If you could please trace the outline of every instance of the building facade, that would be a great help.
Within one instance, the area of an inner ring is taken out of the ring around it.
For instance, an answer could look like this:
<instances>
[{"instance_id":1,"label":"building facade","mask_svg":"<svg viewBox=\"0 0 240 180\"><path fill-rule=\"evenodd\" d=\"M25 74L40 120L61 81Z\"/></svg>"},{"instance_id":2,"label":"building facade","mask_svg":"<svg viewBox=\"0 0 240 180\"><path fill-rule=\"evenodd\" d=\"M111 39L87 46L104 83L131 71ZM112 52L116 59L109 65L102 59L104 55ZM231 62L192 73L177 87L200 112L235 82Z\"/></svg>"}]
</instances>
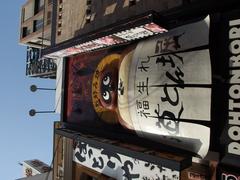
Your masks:
<instances>
[{"instance_id":1,"label":"building facade","mask_svg":"<svg viewBox=\"0 0 240 180\"><path fill-rule=\"evenodd\" d=\"M28 0L22 7L21 17L20 34L20 39L19 41L21 44L33 47L43 48L49 46L50 46L51 31L52 9L52 1L50 0L45 3L45 0Z\"/></svg>"},{"instance_id":2,"label":"building facade","mask_svg":"<svg viewBox=\"0 0 240 180\"><path fill-rule=\"evenodd\" d=\"M111 1L77 0L69 1L63 0L44 1L29 1L23 6L21 32L22 41L33 47L39 42L41 51L38 59L55 59L58 68L56 94L56 108L61 115L61 121L54 124L53 166L53 179L144 179L177 179L239 179L240 138L239 121L239 59L240 47L238 30L240 25L239 10L240 6L238 1L220 1L212 0L207 2L195 0L191 1L179 0L163 1L131 0ZM47 36L48 41L37 42L34 36L40 30L43 38ZM48 14L51 10L51 27L48 33Z\"/></svg>"},{"instance_id":3,"label":"building facade","mask_svg":"<svg viewBox=\"0 0 240 180\"><path fill-rule=\"evenodd\" d=\"M26 67L26 75L30 77L51 78L56 78L56 60L48 58L42 58L42 50L47 47L51 45L52 14L52 10L53 6L51 0L45 1L47 0L28 0L22 7L21 13L20 30L20 34L19 43L23 45L27 46Z\"/></svg>"}]
</instances>

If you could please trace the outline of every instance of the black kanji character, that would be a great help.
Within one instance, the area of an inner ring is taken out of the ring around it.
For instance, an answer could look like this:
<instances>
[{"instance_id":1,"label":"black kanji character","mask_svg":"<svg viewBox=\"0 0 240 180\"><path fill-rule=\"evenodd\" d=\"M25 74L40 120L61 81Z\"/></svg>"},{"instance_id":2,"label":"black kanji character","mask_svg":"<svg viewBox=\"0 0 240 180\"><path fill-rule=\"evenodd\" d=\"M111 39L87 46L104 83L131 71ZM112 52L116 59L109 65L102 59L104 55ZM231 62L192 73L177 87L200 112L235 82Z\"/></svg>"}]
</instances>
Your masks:
<instances>
[{"instance_id":1,"label":"black kanji character","mask_svg":"<svg viewBox=\"0 0 240 180\"><path fill-rule=\"evenodd\" d=\"M142 109L142 102L137 100L136 101L137 109Z\"/></svg>"},{"instance_id":2,"label":"black kanji character","mask_svg":"<svg viewBox=\"0 0 240 180\"><path fill-rule=\"evenodd\" d=\"M90 157L91 159L91 157L93 154L93 152L91 148L88 152L89 159Z\"/></svg>"},{"instance_id":3,"label":"black kanji character","mask_svg":"<svg viewBox=\"0 0 240 180\"><path fill-rule=\"evenodd\" d=\"M123 166L122 167L122 168L124 172L123 176L127 178L127 180L138 179L139 179L140 175L138 174L131 174L130 170L133 170L133 163L131 161L127 160L128 161L125 161Z\"/></svg>"},{"instance_id":4,"label":"black kanji character","mask_svg":"<svg viewBox=\"0 0 240 180\"><path fill-rule=\"evenodd\" d=\"M114 169L116 165L116 163L111 160L111 158L115 158L116 159L121 163L122 163L121 158L118 154L113 152L114 151L108 151L104 149L103 149L101 153L102 155L106 155L108 159L107 166L112 169Z\"/></svg>"},{"instance_id":5,"label":"black kanji character","mask_svg":"<svg viewBox=\"0 0 240 180\"><path fill-rule=\"evenodd\" d=\"M163 125L163 128L167 129L169 134L173 134L175 135L179 133L179 120L184 108L183 109L183 105L181 105L181 109L180 110L177 119L174 114L175 113L173 113L169 111L164 111L161 116L160 113L160 106L161 105L157 104L158 105L158 109L154 109L156 110L154 111L157 115L158 121L156 124L160 129ZM173 126L170 125L174 124L173 125Z\"/></svg>"},{"instance_id":6,"label":"black kanji character","mask_svg":"<svg viewBox=\"0 0 240 180\"><path fill-rule=\"evenodd\" d=\"M102 157L98 157L98 162L96 158L93 159L93 162L92 167L94 168L98 168L103 169L104 165L104 162Z\"/></svg>"},{"instance_id":7,"label":"black kanji character","mask_svg":"<svg viewBox=\"0 0 240 180\"><path fill-rule=\"evenodd\" d=\"M141 72L146 71L144 72L148 72L149 66L143 66L148 63L149 63L150 59L149 55L147 58L148 58L148 59L144 61L142 59L141 64L142 65L137 68L141 70Z\"/></svg>"},{"instance_id":8,"label":"black kanji character","mask_svg":"<svg viewBox=\"0 0 240 180\"><path fill-rule=\"evenodd\" d=\"M174 101L170 98L169 94L167 88L168 90L167 84L166 84L163 89L164 92L166 96L165 97L161 97L161 100L164 102L168 101L171 105L176 106L178 105L179 101L179 96L178 91L176 87L173 88L175 92L176 96L176 100Z\"/></svg>"},{"instance_id":9,"label":"black kanji character","mask_svg":"<svg viewBox=\"0 0 240 180\"><path fill-rule=\"evenodd\" d=\"M175 77L171 74L168 72L166 72L166 76L171 80L176 83L183 86L182 87L183 89L184 82L185 81L181 78L184 77L184 73L181 71L179 67L177 67L177 70L179 71L175 71L175 76L177 77Z\"/></svg>"},{"instance_id":10,"label":"black kanji character","mask_svg":"<svg viewBox=\"0 0 240 180\"><path fill-rule=\"evenodd\" d=\"M147 77L145 82L143 81L138 83L140 84L137 86L138 90L138 92L142 94L144 91L145 93L145 88L146 90L147 96L148 94L148 77Z\"/></svg>"},{"instance_id":11,"label":"black kanji character","mask_svg":"<svg viewBox=\"0 0 240 180\"><path fill-rule=\"evenodd\" d=\"M87 153L87 144L83 142L79 142L77 145L77 147L79 150L80 151L75 153L75 157L81 162L82 162L86 161L86 157L85 157Z\"/></svg>"},{"instance_id":12,"label":"black kanji character","mask_svg":"<svg viewBox=\"0 0 240 180\"><path fill-rule=\"evenodd\" d=\"M149 110L149 101L143 101L143 109L148 110Z\"/></svg>"},{"instance_id":13,"label":"black kanji character","mask_svg":"<svg viewBox=\"0 0 240 180\"><path fill-rule=\"evenodd\" d=\"M167 64L165 63L170 63L172 68L176 67L175 66L175 64L171 56L169 54L168 59L164 57L166 56L161 56L156 59L156 64L162 63L162 66L165 66Z\"/></svg>"},{"instance_id":14,"label":"black kanji character","mask_svg":"<svg viewBox=\"0 0 240 180\"><path fill-rule=\"evenodd\" d=\"M145 118L149 118L147 117L151 114L150 113L143 111L145 110L140 110L139 112L138 110L138 115L139 113L141 117L144 116Z\"/></svg>"}]
</instances>

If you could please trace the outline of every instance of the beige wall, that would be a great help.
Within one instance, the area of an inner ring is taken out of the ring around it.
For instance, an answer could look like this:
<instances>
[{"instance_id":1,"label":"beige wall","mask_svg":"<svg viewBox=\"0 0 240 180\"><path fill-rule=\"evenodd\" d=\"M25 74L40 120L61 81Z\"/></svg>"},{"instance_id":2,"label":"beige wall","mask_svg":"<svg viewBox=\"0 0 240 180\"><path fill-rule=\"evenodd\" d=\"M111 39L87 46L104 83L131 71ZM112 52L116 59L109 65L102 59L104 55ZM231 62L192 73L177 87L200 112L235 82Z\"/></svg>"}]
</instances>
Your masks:
<instances>
[{"instance_id":1,"label":"beige wall","mask_svg":"<svg viewBox=\"0 0 240 180\"><path fill-rule=\"evenodd\" d=\"M24 14L23 21L25 21L33 16L34 16L34 1L30 1L23 7L24 11Z\"/></svg>"}]
</instances>

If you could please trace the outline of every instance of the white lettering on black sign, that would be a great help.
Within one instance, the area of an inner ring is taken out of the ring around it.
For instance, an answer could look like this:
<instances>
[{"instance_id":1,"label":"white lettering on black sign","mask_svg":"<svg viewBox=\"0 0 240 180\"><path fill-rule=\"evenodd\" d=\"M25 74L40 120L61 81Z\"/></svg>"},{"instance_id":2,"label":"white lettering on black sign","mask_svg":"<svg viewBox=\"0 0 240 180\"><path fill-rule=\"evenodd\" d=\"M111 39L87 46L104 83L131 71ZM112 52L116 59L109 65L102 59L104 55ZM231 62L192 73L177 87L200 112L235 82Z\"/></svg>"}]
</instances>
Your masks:
<instances>
[{"instance_id":1,"label":"white lettering on black sign","mask_svg":"<svg viewBox=\"0 0 240 180\"><path fill-rule=\"evenodd\" d=\"M229 22L230 29L229 32L229 39L230 41L229 46L229 50L231 54L230 58L229 59L229 65L230 69L229 72L231 76L229 83L230 83L229 92L229 115L228 122L229 124L228 135L231 140L231 141L228 145L228 153L234 154L236 155L240 155L240 119L240 87L240 52L240 19L236 19L238 20L233 20Z\"/></svg>"}]
</instances>

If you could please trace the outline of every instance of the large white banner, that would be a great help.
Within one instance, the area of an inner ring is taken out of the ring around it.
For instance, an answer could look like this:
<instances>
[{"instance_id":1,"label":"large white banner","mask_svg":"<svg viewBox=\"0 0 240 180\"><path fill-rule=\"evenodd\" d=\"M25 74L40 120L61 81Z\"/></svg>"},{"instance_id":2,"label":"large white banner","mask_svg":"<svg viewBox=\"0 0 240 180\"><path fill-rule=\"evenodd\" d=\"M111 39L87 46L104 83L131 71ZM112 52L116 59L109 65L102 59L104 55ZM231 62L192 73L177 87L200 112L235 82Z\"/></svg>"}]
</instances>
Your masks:
<instances>
[{"instance_id":1,"label":"large white banner","mask_svg":"<svg viewBox=\"0 0 240 180\"><path fill-rule=\"evenodd\" d=\"M154 179L163 180L180 180L180 172L176 170L170 169L172 168L162 166L160 161L159 164L155 164L128 156L122 154L117 152L110 148L97 148L83 141L79 140L76 147L74 148L73 155L73 161L94 170L98 172L119 180L139 180L137 179L148 180Z\"/></svg>"},{"instance_id":2,"label":"large white banner","mask_svg":"<svg viewBox=\"0 0 240 180\"><path fill-rule=\"evenodd\" d=\"M197 153L203 157L207 154L209 146L210 136L210 128L201 124L210 122L211 110L211 87L212 81L210 56L208 48L209 40L209 17L206 17L204 20L194 23L179 27L168 32L145 41L140 42L132 54L128 79L120 79L120 81L129 81L123 84L128 84L127 91L128 100L127 104L131 120L135 129L140 136L146 137ZM119 107L125 107L120 101Z\"/></svg>"}]
</instances>

